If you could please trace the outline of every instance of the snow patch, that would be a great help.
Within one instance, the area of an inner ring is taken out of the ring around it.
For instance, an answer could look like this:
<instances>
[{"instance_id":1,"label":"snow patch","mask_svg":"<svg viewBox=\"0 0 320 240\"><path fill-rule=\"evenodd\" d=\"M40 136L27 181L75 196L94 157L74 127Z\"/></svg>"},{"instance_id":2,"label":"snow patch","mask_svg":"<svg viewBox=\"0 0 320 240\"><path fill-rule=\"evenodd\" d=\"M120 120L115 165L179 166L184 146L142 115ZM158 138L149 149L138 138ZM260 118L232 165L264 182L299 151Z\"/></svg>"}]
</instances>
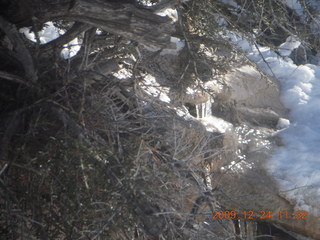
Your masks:
<instances>
[{"instance_id":1,"label":"snow patch","mask_svg":"<svg viewBox=\"0 0 320 240\"><path fill-rule=\"evenodd\" d=\"M162 17L166 16L170 18L171 18L173 24L174 23L178 20L178 14L176 9L168 8L165 9L163 9L157 13L156 14L160 16L164 16Z\"/></svg>"},{"instance_id":2,"label":"snow patch","mask_svg":"<svg viewBox=\"0 0 320 240\"><path fill-rule=\"evenodd\" d=\"M81 48L81 44L78 38L75 38L67 44L64 45L64 47L61 52L61 56L65 59L68 59L76 55L80 49Z\"/></svg>"},{"instance_id":3,"label":"snow patch","mask_svg":"<svg viewBox=\"0 0 320 240\"><path fill-rule=\"evenodd\" d=\"M50 21L45 23L43 28L42 30L38 32L39 38L41 44L45 44L57 38L65 33L64 31L59 29L54 26L53 22ZM24 34L26 38L27 38L32 41L35 42L37 41L35 36L34 32L31 31L31 27L25 27L20 29L19 28L19 32Z\"/></svg>"},{"instance_id":4,"label":"snow patch","mask_svg":"<svg viewBox=\"0 0 320 240\"><path fill-rule=\"evenodd\" d=\"M290 125L290 121L287 119L281 118L280 117L276 126L277 129L284 129L289 127Z\"/></svg>"},{"instance_id":5,"label":"snow patch","mask_svg":"<svg viewBox=\"0 0 320 240\"><path fill-rule=\"evenodd\" d=\"M131 78L132 76L132 72L125 68L121 68L120 70L114 73L113 72L113 76L114 76L119 79L124 79Z\"/></svg>"},{"instance_id":6,"label":"snow patch","mask_svg":"<svg viewBox=\"0 0 320 240\"><path fill-rule=\"evenodd\" d=\"M171 44L172 42L175 47L173 48L166 48L162 50L160 54L161 56L169 54L174 55L178 55L179 52L183 49L185 45L185 41L175 37L172 37L170 38Z\"/></svg>"},{"instance_id":7,"label":"snow patch","mask_svg":"<svg viewBox=\"0 0 320 240\"><path fill-rule=\"evenodd\" d=\"M212 116L207 116L203 118L199 119L201 123L205 126L207 131L212 132L227 133L225 132L231 131L231 130L233 127L234 126L230 123L222 119L211 115Z\"/></svg>"},{"instance_id":8,"label":"snow patch","mask_svg":"<svg viewBox=\"0 0 320 240\"><path fill-rule=\"evenodd\" d=\"M168 87L164 87L160 86L160 85L152 75L148 74L144 77L144 79L140 84L141 88L146 91L146 93L154 98L158 99L163 102L170 103L171 100L170 99L168 95L170 90Z\"/></svg>"},{"instance_id":9,"label":"snow patch","mask_svg":"<svg viewBox=\"0 0 320 240\"><path fill-rule=\"evenodd\" d=\"M286 40L286 42L281 44L278 49L279 52L281 56L286 57L286 56L290 56L293 50L299 47L301 43L297 38L293 36L289 36Z\"/></svg>"},{"instance_id":10,"label":"snow patch","mask_svg":"<svg viewBox=\"0 0 320 240\"><path fill-rule=\"evenodd\" d=\"M284 129L278 133L282 138L284 145L276 150L270 162L269 169L279 182L284 194L290 199L296 200L296 209L307 209L311 213L320 215L318 209L320 205L320 159L319 155L320 135L320 67L312 64L308 64L297 66L288 57L282 58L269 48L251 44L247 40L234 33L230 33L230 39L239 46L238 47L246 52L249 59L257 63L261 70L268 74L277 78L281 85L281 99L284 105L291 110L290 117L292 124L287 120L279 120L279 127ZM289 50L300 43L296 42L291 45L286 41L282 46L289 46Z\"/></svg>"},{"instance_id":11,"label":"snow patch","mask_svg":"<svg viewBox=\"0 0 320 240\"><path fill-rule=\"evenodd\" d=\"M40 44L45 44L50 42L58 38L66 32L54 26L53 22L49 21L44 24L44 26L41 31L38 32ZM71 58L72 57L76 55L80 49L81 45L79 38L75 38L67 44L64 45L64 47L61 52L61 56L65 59ZM34 32L32 32L30 27L26 27L19 29L19 32L24 34L26 38L34 42L37 42Z\"/></svg>"}]
</instances>

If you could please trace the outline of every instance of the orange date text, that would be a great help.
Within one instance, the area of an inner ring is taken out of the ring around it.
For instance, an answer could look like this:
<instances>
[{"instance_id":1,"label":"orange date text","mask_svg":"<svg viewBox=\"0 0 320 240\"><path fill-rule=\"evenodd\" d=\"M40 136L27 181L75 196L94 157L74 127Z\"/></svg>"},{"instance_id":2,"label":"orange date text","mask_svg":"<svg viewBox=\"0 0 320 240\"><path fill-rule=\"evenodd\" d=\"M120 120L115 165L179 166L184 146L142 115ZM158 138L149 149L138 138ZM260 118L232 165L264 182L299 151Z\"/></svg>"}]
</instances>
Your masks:
<instances>
[{"instance_id":1,"label":"orange date text","mask_svg":"<svg viewBox=\"0 0 320 240\"><path fill-rule=\"evenodd\" d=\"M275 212L268 210L255 211L251 210L241 211L230 210L227 210L223 211L212 211L213 214L212 219L238 219L257 220L261 220L276 219L274 218L281 219L292 219L303 220L308 219L308 212L303 210L296 211L292 211L282 210Z\"/></svg>"}]
</instances>

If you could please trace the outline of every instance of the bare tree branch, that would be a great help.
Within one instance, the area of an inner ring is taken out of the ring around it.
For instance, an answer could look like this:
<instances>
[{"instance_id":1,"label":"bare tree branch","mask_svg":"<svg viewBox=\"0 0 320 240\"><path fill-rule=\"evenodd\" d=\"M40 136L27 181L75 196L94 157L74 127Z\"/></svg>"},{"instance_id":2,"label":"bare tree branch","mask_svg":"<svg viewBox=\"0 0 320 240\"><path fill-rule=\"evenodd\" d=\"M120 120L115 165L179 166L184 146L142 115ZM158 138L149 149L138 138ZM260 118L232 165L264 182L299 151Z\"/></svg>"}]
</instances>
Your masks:
<instances>
[{"instance_id":1,"label":"bare tree branch","mask_svg":"<svg viewBox=\"0 0 320 240\"><path fill-rule=\"evenodd\" d=\"M41 54L51 51L53 49L58 46L61 46L71 41L84 31L85 31L92 27L86 24L75 22L74 24L69 31L68 30L65 34L58 38L54 40L49 42L46 44L41 46Z\"/></svg>"},{"instance_id":2,"label":"bare tree branch","mask_svg":"<svg viewBox=\"0 0 320 240\"><path fill-rule=\"evenodd\" d=\"M15 57L20 61L23 66L27 79L31 80L32 82L36 82L38 78L36 72L32 57L31 57L30 53L24 44L21 38L19 33L16 28L16 26L10 23L0 16L0 29L2 29L6 34L14 47L15 53Z\"/></svg>"},{"instance_id":3,"label":"bare tree branch","mask_svg":"<svg viewBox=\"0 0 320 240\"><path fill-rule=\"evenodd\" d=\"M138 8L132 4L121 4L113 2L104 2L97 0L93 1L85 0L78 0L71 9L61 9L61 11L57 11L55 10L44 15L40 12L37 13L37 18L43 22L50 20L58 20L63 19L65 20L82 22L102 29L108 32L125 37L125 38L140 42L151 47L160 48L167 45L170 41L170 36L175 30L174 25L172 25L168 17L162 17L157 15L148 9L142 9Z\"/></svg>"},{"instance_id":4,"label":"bare tree branch","mask_svg":"<svg viewBox=\"0 0 320 240\"><path fill-rule=\"evenodd\" d=\"M36 86L28 82L22 78L16 75L12 74L2 71L0 71L0 78L1 78L14 82L25 85L31 88L33 88Z\"/></svg>"}]
</instances>

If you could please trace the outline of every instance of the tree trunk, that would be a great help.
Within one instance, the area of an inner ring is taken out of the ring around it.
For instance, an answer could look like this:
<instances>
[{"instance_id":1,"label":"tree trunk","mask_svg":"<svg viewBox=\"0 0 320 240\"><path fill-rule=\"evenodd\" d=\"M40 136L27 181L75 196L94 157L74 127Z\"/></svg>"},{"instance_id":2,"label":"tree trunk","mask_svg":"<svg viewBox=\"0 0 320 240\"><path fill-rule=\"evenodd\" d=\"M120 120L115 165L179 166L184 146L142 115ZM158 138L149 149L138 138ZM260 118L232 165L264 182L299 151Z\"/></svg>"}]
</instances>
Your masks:
<instances>
[{"instance_id":1,"label":"tree trunk","mask_svg":"<svg viewBox=\"0 0 320 240\"><path fill-rule=\"evenodd\" d=\"M170 36L175 30L168 17L162 17L157 15L148 9L140 8L133 4L121 3L123 1L114 2L95 0L81 0L65 2L66 1L55 1L54 3L44 4L44 1L17 1L9 4L2 12L5 18L19 27L28 26L33 26L36 22L43 23L52 20L64 20L85 23L102 29L113 34L122 36L129 40L133 40L158 49L167 45L170 41Z\"/></svg>"}]
</instances>

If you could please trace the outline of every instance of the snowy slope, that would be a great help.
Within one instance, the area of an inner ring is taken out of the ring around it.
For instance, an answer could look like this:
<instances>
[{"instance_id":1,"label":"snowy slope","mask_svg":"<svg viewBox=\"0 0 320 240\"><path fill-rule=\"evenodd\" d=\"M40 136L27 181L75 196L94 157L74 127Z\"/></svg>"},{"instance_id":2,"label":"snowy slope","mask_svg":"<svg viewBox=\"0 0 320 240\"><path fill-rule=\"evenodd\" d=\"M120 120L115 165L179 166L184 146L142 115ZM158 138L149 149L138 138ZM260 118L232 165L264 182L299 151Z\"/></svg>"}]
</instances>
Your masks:
<instances>
[{"instance_id":1,"label":"snowy slope","mask_svg":"<svg viewBox=\"0 0 320 240\"><path fill-rule=\"evenodd\" d=\"M296 202L296 210L306 210L311 212L317 216L320 216L319 205L320 207L320 152L319 154L320 141L320 66L308 64L298 66L288 57L293 49L301 45L293 36L288 38L286 42L280 45L278 49L279 55L268 48L250 44L250 43L237 35L233 33L228 33L231 38L241 49L247 53L248 58L257 63L258 67L266 73L277 78L281 85L281 99L284 105L291 110L290 117L291 124L285 129L278 132L284 141L284 146L278 148L271 159L269 166L269 170L276 178L280 184L284 195Z\"/></svg>"}]
</instances>

